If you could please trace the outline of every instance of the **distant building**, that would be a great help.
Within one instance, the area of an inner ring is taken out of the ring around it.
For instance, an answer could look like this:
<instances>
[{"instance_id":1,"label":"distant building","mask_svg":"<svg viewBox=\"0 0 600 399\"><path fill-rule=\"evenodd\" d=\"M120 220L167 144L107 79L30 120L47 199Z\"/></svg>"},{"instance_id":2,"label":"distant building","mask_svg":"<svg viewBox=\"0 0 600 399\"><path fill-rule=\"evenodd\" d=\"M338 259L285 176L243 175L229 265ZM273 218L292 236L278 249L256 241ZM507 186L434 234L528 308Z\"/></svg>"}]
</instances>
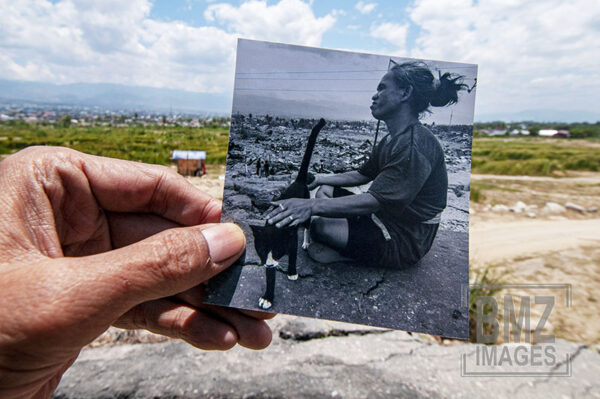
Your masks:
<instances>
[{"instance_id":1,"label":"distant building","mask_svg":"<svg viewBox=\"0 0 600 399\"><path fill-rule=\"evenodd\" d=\"M508 130L504 129L483 129L482 132L488 136L502 136L506 134Z\"/></svg>"},{"instance_id":2,"label":"distant building","mask_svg":"<svg viewBox=\"0 0 600 399\"><path fill-rule=\"evenodd\" d=\"M569 138L570 134L568 130L545 129L544 129L540 129L538 133L539 136L544 137L565 138Z\"/></svg>"},{"instance_id":3,"label":"distant building","mask_svg":"<svg viewBox=\"0 0 600 399\"><path fill-rule=\"evenodd\" d=\"M513 129L510 133L509 132L510 136L528 135L526 136L530 135L530 131L526 129L520 128L522 129Z\"/></svg>"},{"instance_id":4,"label":"distant building","mask_svg":"<svg viewBox=\"0 0 600 399\"><path fill-rule=\"evenodd\" d=\"M184 150L174 150L170 159L177 160L177 165L178 173L185 176L201 176L206 174L206 167L205 163L206 155L206 151Z\"/></svg>"}]
</instances>

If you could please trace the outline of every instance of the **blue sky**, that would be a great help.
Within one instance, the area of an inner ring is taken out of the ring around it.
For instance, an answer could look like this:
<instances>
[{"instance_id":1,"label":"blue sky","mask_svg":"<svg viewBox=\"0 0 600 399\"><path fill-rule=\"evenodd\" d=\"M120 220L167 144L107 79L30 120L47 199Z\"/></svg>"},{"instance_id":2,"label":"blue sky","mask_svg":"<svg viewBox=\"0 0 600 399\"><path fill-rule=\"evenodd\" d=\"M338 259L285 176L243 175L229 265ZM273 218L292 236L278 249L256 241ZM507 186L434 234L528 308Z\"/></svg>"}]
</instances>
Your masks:
<instances>
[{"instance_id":1,"label":"blue sky","mask_svg":"<svg viewBox=\"0 0 600 399\"><path fill-rule=\"evenodd\" d=\"M127 0L0 0L0 79L51 82L61 84L80 82L107 83L177 89L201 93L233 93L236 38L243 38L398 56L479 64L476 114L511 113L538 109L587 114L590 120L600 119L600 1L580 0L424 0L389 1L291 0Z\"/></svg>"},{"instance_id":2,"label":"blue sky","mask_svg":"<svg viewBox=\"0 0 600 399\"><path fill-rule=\"evenodd\" d=\"M355 5L360 2L337 0L331 0L321 1L317 0L312 3L314 14L317 18L325 16L336 10L336 24L324 33L321 45L327 48L354 49L363 49L370 51L377 49L384 51L394 50L393 46L389 46L380 39L372 37L369 33L371 25L384 21L404 24L410 22L404 10L410 5L409 1L402 0L394 1L363 1L362 12ZM208 5L216 1L195 0L156 0L149 17L165 21L182 20L194 26L201 26L205 24L204 12ZM418 26L412 24L408 31L407 39L409 46L413 48ZM240 5L244 1L231 1L227 3ZM270 1L268 3L273 4L277 1Z\"/></svg>"}]
</instances>

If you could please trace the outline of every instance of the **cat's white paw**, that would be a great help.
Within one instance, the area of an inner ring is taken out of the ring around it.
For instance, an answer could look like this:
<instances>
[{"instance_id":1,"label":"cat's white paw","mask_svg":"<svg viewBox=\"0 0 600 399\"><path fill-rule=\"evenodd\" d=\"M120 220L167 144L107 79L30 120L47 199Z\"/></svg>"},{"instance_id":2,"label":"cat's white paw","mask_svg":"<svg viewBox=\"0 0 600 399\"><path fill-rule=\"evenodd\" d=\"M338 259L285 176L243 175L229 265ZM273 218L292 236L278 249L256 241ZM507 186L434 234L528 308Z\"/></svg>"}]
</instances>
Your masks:
<instances>
[{"instance_id":1,"label":"cat's white paw","mask_svg":"<svg viewBox=\"0 0 600 399\"><path fill-rule=\"evenodd\" d=\"M290 280L295 281L298 279L298 274L293 274L295 275L289 275L286 277Z\"/></svg>"},{"instance_id":2,"label":"cat's white paw","mask_svg":"<svg viewBox=\"0 0 600 399\"><path fill-rule=\"evenodd\" d=\"M258 302L259 307L264 310L267 310L271 308L272 307L272 303L269 301L261 297Z\"/></svg>"},{"instance_id":3,"label":"cat's white paw","mask_svg":"<svg viewBox=\"0 0 600 399\"><path fill-rule=\"evenodd\" d=\"M310 237L309 230L306 228L304 228L303 234L303 238L302 249L307 250L310 244Z\"/></svg>"},{"instance_id":4,"label":"cat's white paw","mask_svg":"<svg viewBox=\"0 0 600 399\"><path fill-rule=\"evenodd\" d=\"M279 262L273 258L272 253L272 251L271 250L268 254L268 255L267 259L265 263L267 267L271 267L278 266L279 264Z\"/></svg>"}]
</instances>

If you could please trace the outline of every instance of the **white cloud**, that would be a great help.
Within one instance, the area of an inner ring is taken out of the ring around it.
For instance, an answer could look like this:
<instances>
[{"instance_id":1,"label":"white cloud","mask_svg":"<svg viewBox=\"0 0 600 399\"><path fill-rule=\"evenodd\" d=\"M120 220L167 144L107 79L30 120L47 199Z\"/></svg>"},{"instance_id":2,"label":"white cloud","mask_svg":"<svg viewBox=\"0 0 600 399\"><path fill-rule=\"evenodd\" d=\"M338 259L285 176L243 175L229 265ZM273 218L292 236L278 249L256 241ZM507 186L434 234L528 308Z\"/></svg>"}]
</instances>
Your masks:
<instances>
[{"instance_id":1,"label":"white cloud","mask_svg":"<svg viewBox=\"0 0 600 399\"><path fill-rule=\"evenodd\" d=\"M477 104L478 113L548 108L600 110L600 71L599 67L600 41L600 2L577 0L566 2L561 0L535 1L511 1L495 0L474 2L470 0L417 0L409 12L411 20L420 27L421 31L411 55L418 57L479 63L478 95Z\"/></svg>"},{"instance_id":2,"label":"white cloud","mask_svg":"<svg viewBox=\"0 0 600 399\"><path fill-rule=\"evenodd\" d=\"M180 22L162 23L148 18L151 6L149 0L133 0L125 2L115 0L99 2L92 0L66 0L53 4L48 1L25 1L18 2L0 2L0 7L7 12L0 27L0 45L5 59L0 64L0 77L10 79L51 81L57 83L84 82L104 82L174 88L209 92L222 90L220 83L231 81L235 36L213 27L191 27Z\"/></svg>"},{"instance_id":3,"label":"white cloud","mask_svg":"<svg viewBox=\"0 0 600 399\"><path fill-rule=\"evenodd\" d=\"M360 13L364 14L368 14L372 12L377 6L377 3L366 3L362 1L358 1L360 2L356 3L355 7Z\"/></svg>"},{"instance_id":4,"label":"white cloud","mask_svg":"<svg viewBox=\"0 0 600 399\"><path fill-rule=\"evenodd\" d=\"M214 26L192 26L180 21L162 22L150 18L151 0L64 0L54 3L47 0L24 0L20 1L0 0L2 14L0 26L0 79L48 81L56 83L97 82L172 88L203 92L230 92L232 87L236 40L238 36L293 42L301 44L319 45L324 32L336 22L332 15L316 18L308 4L298 0L283 0L271 6L263 2L253 0L243 3L237 8L221 4L210 5L207 14L217 22L227 25L227 29Z\"/></svg>"},{"instance_id":5,"label":"white cloud","mask_svg":"<svg viewBox=\"0 0 600 399\"><path fill-rule=\"evenodd\" d=\"M406 38L409 25L407 24L401 24L386 22L372 25L370 31L370 35L375 38L383 39L392 44L395 52L399 55L406 52Z\"/></svg>"},{"instance_id":6,"label":"white cloud","mask_svg":"<svg viewBox=\"0 0 600 399\"><path fill-rule=\"evenodd\" d=\"M278 3L270 6L263 0L250 0L237 7L224 3L215 4L208 7L205 12L205 17L208 21L221 23L227 26L229 32L233 32L246 38L273 41L277 41L314 46L318 46L321 42L323 33L334 25L336 18L330 14L320 18L315 17L309 4L299 0L282 0Z\"/></svg>"}]
</instances>

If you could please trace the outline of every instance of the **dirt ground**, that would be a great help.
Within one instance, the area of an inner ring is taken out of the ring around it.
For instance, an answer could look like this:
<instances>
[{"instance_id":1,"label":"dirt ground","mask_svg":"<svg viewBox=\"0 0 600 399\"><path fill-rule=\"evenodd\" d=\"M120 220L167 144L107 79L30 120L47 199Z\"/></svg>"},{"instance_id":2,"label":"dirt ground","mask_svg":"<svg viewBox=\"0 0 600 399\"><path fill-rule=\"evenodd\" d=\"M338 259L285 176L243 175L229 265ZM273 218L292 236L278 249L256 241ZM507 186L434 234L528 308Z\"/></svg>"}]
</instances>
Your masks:
<instances>
[{"instance_id":1,"label":"dirt ground","mask_svg":"<svg viewBox=\"0 0 600 399\"><path fill-rule=\"evenodd\" d=\"M600 309L600 215L597 210L600 206L600 173L587 172L577 173L571 172L568 177L557 178L545 177L477 175L472 175L472 185L482 187L483 199L478 202L471 202L470 216L470 269L471 279L489 268L488 275L502 283L570 284L572 288L572 306L566 307L564 290L559 289L547 295L556 295L556 304L550 316L546 333L551 332L562 338L598 347L600 340L600 321L598 317ZM512 289L498 293L498 297L511 294L542 295L539 289L521 290ZM545 206L550 201L563 207L569 202L584 209L555 207L551 210ZM544 306L532 306L533 318L540 317ZM519 210L518 201L522 202L528 208Z\"/></svg>"},{"instance_id":2,"label":"dirt ground","mask_svg":"<svg viewBox=\"0 0 600 399\"><path fill-rule=\"evenodd\" d=\"M190 182L215 198L222 200L223 198L224 183L225 169L225 165L209 165L207 167L207 174L201 177L186 177Z\"/></svg>"}]
</instances>

